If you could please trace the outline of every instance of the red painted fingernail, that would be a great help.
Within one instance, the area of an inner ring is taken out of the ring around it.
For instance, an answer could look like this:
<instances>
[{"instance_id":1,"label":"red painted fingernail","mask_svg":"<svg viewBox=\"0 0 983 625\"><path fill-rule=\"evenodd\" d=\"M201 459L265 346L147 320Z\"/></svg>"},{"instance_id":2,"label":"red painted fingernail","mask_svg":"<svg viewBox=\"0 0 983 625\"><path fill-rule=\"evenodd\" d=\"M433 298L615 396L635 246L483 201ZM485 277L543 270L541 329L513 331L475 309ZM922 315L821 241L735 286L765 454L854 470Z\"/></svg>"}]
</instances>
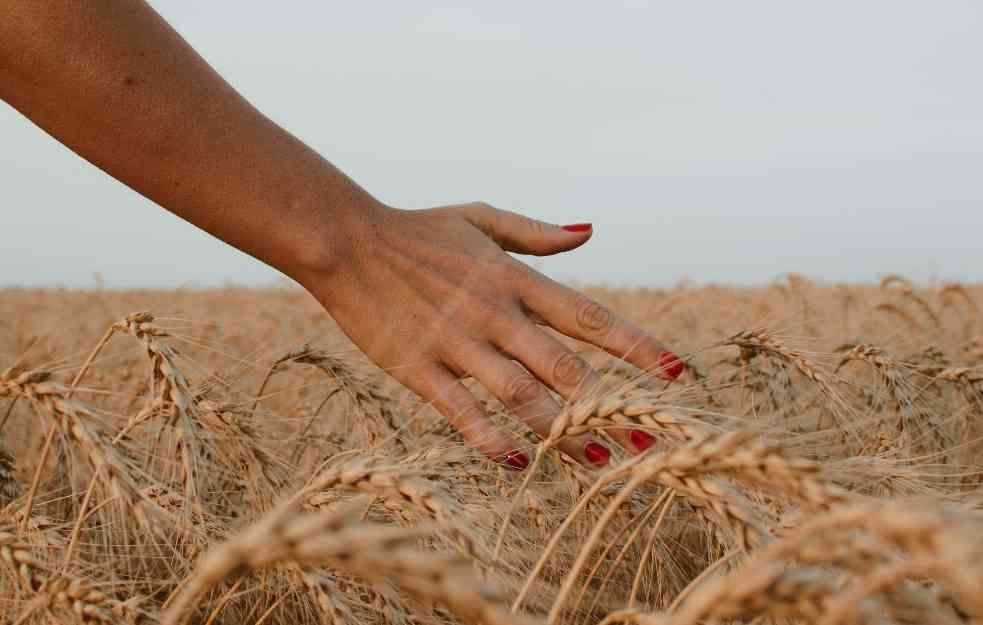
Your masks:
<instances>
[{"instance_id":1,"label":"red painted fingernail","mask_svg":"<svg viewBox=\"0 0 983 625\"><path fill-rule=\"evenodd\" d=\"M585 446L584 451L587 458L594 464L598 466L602 466L606 465L611 455L609 450L602 445L596 442L590 442Z\"/></svg>"},{"instance_id":2,"label":"red painted fingernail","mask_svg":"<svg viewBox=\"0 0 983 625\"><path fill-rule=\"evenodd\" d=\"M676 354L668 351L662 353L659 359L659 365L661 366L662 376L667 379L675 379L684 371L685 365Z\"/></svg>"},{"instance_id":3,"label":"red painted fingernail","mask_svg":"<svg viewBox=\"0 0 983 625\"><path fill-rule=\"evenodd\" d=\"M629 432L629 439L639 452L643 451L649 448L656 440L656 438L650 434L641 430L634 429Z\"/></svg>"},{"instance_id":4,"label":"red painted fingernail","mask_svg":"<svg viewBox=\"0 0 983 625\"><path fill-rule=\"evenodd\" d=\"M571 232L580 233L590 231L592 228L592 224L588 223L580 223L567 225L562 226L562 229Z\"/></svg>"},{"instance_id":5,"label":"red painted fingernail","mask_svg":"<svg viewBox=\"0 0 983 625\"><path fill-rule=\"evenodd\" d=\"M526 454L520 451L513 451L508 453L505 459L506 464L517 471L521 471L527 468L529 464L529 460Z\"/></svg>"}]
</instances>

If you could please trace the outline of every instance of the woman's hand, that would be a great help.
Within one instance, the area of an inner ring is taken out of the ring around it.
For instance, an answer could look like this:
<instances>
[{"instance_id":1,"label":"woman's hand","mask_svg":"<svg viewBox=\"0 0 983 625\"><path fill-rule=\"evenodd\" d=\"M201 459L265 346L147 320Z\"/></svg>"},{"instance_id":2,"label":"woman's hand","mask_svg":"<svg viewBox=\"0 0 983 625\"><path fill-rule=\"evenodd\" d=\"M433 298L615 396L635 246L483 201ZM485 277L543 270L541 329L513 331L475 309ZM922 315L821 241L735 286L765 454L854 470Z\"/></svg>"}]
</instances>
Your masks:
<instances>
[{"instance_id":1,"label":"woman's hand","mask_svg":"<svg viewBox=\"0 0 983 625\"><path fill-rule=\"evenodd\" d=\"M404 211L380 206L361 212L356 235L324 246L333 251L321 270L308 271L299 279L320 301L355 344L396 379L431 402L472 445L489 457L521 471L529 463L518 442L498 429L459 378L471 376L502 401L508 409L543 438L561 409L546 387L573 401L599 388L600 378L588 365L541 325L593 344L663 378L673 379L683 371L683 363L656 340L580 293L550 280L504 252L550 256L585 244L593 232L588 224L564 227L548 224L478 202L419 211ZM589 435L564 439L560 449L587 466L604 466L611 453ZM653 437L639 430L615 430L611 435L628 449L639 452L650 445Z\"/></svg>"}]
</instances>

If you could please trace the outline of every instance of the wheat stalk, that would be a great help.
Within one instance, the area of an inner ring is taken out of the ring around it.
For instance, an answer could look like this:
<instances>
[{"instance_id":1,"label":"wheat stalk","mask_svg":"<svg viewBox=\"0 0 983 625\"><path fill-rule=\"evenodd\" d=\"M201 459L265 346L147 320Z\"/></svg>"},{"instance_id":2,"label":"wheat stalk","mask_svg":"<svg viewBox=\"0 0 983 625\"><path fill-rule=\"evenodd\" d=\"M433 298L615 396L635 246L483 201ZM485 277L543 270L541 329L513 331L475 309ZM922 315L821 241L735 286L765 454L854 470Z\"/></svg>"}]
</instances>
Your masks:
<instances>
[{"instance_id":1,"label":"wheat stalk","mask_svg":"<svg viewBox=\"0 0 983 625\"><path fill-rule=\"evenodd\" d=\"M422 552L411 546L413 542L428 535L426 528L394 528L355 521L350 513L326 513L298 514L293 505L287 503L274 510L258 522L229 541L213 549L202 558L188 583L171 602L161 621L162 625L178 625L184 622L189 609L207 590L232 573L246 569L253 570L272 566L279 562L292 562L302 565L330 565L371 580L386 580L423 600L444 604L466 622L493 625L518 622L501 607L502 598L476 579L472 567L461 558Z\"/></svg>"},{"instance_id":2,"label":"wheat stalk","mask_svg":"<svg viewBox=\"0 0 983 625\"><path fill-rule=\"evenodd\" d=\"M168 332L153 323L154 317L150 312L138 312L129 315L112 326L111 330L133 336L142 342L151 364L151 382L152 410L170 410L178 435L178 449L182 463L182 479L186 496L196 504L200 503L199 468L198 464L200 457L198 437L197 409L194 396L187 381L176 364L176 352L159 339L169 336Z\"/></svg>"},{"instance_id":3,"label":"wheat stalk","mask_svg":"<svg viewBox=\"0 0 983 625\"><path fill-rule=\"evenodd\" d=\"M135 600L122 602L98 590L86 580L76 577L56 574L35 556L31 545L21 540L12 525L0 525L0 558L10 567L22 589L31 593L36 598L27 609L32 610L43 607L53 613L74 616L80 623L104 623L110 625L148 625L157 619L153 616L138 608Z\"/></svg>"},{"instance_id":4,"label":"wheat stalk","mask_svg":"<svg viewBox=\"0 0 983 625\"><path fill-rule=\"evenodd\" d=\"M456 506L440 484L408 475L405 467L386 467L365 459L359 459L328 469L315 476L308 485L292 499L316 508L331 501L330 495L324 492L338 487L377 495L410 504L427 514L469 555L481 561L487 561L491 558L479 548L477 542L463 526L468 523L468 514Z\"/></svg>"},{"instance_id":5,"label":"wheat stalk","mask_svg":"<svg viewBox=\"0 0 983 625\"><path fill-rule=\"evenodd\" d=\"M133 515L148 530L159 533L169 525L162 516L163 511L142 495L131 475L137 471L130 463L112 444L108 437L98 429L98 419L93 409L85 403L72 399L67 399L71 389L60 384L48 381L48 374L41 372L25 372L12 379L0 378L0 396L19 395L27 398L47 416L59 430L83 452L91 467L94 475L104 474L113 492L125 506L127 513Z\"/></svg>"}]
</instances>

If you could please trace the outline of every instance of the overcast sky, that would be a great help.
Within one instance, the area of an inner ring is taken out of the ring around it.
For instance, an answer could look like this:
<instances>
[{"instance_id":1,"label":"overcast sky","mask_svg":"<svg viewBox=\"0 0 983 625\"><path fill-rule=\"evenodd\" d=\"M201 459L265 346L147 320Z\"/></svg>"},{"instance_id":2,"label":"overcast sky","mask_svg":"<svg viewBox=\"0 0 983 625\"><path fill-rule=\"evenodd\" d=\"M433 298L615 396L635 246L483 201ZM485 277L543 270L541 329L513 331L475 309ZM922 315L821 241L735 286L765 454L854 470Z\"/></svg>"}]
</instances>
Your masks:
<instances>
[{"instance_id":1,"label":"overcast sky","mask_svg":"<svg viewBox=\"0 0 983 625\"><path fill-rule=\"evenodd\" d=\"M558 223L593 221L596 236L585 248L538 264L558 278L592 283L670 285L686 277L699 282L762 283L791 270L824 280L871 280L894 271L919 279L983 280L983 24L978 1L571 2L276 2L155 0L153 6L246 97L388 204L410 209L478 199ZM0 285L93 285L97 271L109 287L274 283L278 274L191 227L92 167L0 102Z\"/></svg>"}]
</instances>

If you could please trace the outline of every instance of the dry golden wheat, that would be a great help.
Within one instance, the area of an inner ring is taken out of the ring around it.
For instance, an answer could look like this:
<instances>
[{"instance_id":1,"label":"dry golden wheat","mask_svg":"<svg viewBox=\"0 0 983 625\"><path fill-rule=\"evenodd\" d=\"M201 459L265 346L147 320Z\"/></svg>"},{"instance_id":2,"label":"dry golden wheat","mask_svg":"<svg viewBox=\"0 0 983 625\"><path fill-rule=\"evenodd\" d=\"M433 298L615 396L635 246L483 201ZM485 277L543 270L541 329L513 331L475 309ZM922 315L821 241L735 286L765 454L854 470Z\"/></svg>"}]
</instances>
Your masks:
<instances>
[{"instance_id":1,"label":"dry golden wheat","mask_svg":"<svg viewBox=\"0 0 983 625\"><path fill-rule=\"evenodd\" d=\"M156 292L3 291L0 300L0 461L0 622L26 625L55 622L118 623L448 625L644 623L674 625L720 622L909 625L966 625L983 622L983 459L983 341L978 324L980 286L955 284L929 291L895 275L876 285L823 285L790 273L780 282L760 289L686 285L666 290L593 289L592 294L685 354L687 373L669 384L590 347L569 343L610 382L606 390L565 405L542 441L516 421L479 385L468 382L498 427L537 453L526 474L515 474L478 455L436 412L363 359L313 299L293 289ZM610 446L613 458L606 468L582 467L559 451L559 441L587 433ZM616 447L612 433L642 429L655 439L642 455Z\"/></svg>"}]
</instances>

